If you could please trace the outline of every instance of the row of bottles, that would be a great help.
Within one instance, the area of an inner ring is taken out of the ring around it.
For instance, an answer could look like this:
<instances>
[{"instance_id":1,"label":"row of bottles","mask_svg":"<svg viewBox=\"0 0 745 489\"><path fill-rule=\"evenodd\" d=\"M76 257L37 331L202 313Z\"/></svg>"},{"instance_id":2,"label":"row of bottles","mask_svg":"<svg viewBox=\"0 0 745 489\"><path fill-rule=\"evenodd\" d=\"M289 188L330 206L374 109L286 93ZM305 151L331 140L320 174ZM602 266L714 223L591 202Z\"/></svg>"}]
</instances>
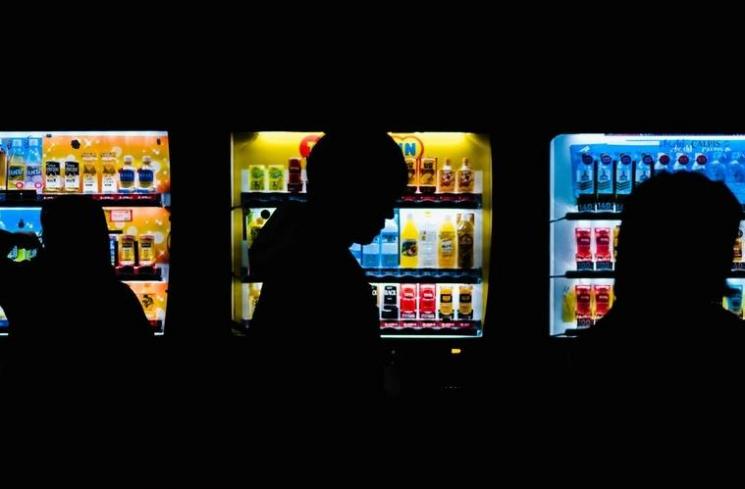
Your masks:
<instances>
[{"instance_id":1,"label":"row of bottles","mask_svg":"<svg viewBox=\"0 0 745 489\"><path fill-rule=\"evenodd\" d=\"M579 271L596 270L612 270L617 256L619 233L620 235L620 225L614 226L598 226L594 227L586 226L581 226L575 227L575 253L576 269Z\"/></svg>"},{"instance_id":2,"label":"row of bottles","mask_svg":"<svg viewBox=\"0 0 745 489\"><path fill-rule=\"evenodd\" d=\"M42 163L40 138L28 138L28 140L12 139L7 152L0 144L0 170L7 173L7 189L24 190L53 193L61 192L80 193L109 193L154 192L156 187L155 176L156 170L149 155L143 156L139 168L135 167L134 156L124 155L122 167L118 168L118 160L115 153L83 153L80 162L73 158L62 161L50 160Z\"/></svg>"},{"instance_id":3,"label":"row of bottles","mask_svg":"<svg viewBox=\"0 0 745 489\"><path fill-rule=\"evenodd\" d=\"M407 215L402 228L399 227L398 216L386 220L382 232L367 245L354 244L350 248L351 253L364 268L371 269L381 268L474 269L475 213L458 213L454 216L448 212L440 216L439 223L431 211L423 211L420 215L424 218L418 223L412 212ZM246 219L247 236L246 253L271 215L270 209L262 209L258 211L250 211ZM248 260L245 256L244 263Z\"/></svg>"},{"instance_id":4,"label":"row of bottles","mask_svg":"<svg viewBox=\"0 0 745 489\"><path fill-rule=\"evenodd\" d=\"M561 317L563 322L578 328L585 328L590 327L607 314L612 307L615 300L613 282L602 282L600 283L580 283L565 287L563 296ZM739 317L743 318L743 284L729 281L727 285L729 289L722 299L722 307Z\"/></svg>"},{"instance_id":5,"label":"row of bottles","mask_svg":"<svg viewBox=\"0 0 745 489\"><path fill-rule=\"evenodd\" d=\"M438 157L430 158L406 158L408 173L407 193L413 194L419 192L423 194L446 193L473 193L475 186L475 173L472 169L468 158L463 158L460 169L454 171L449 158L445 159L442 167L438 169ZM254 164L248 165L247 178L244 176L243 191L254 192L285 192L296 193L303 192L304 186L302 175L302 164L300 158L290 158L287 166L276 164L268 165Z\"/></svg>"},{"instance_id":6,"label":"row of bottles","mask_svg":"<svg viewBox=\"0 0 745 489\"><path fill-rule=\"evenodd\" d=\"M605 271L614 269L617 256L620 231L620 225L607 224L598 226L583 225L574 227L575 245L575 262L577 271ZM745 270L745 261L743 257L743 250L745 238L745 220L740 225L733 249L733 270Z\"/></svg>"},{"instance_id":7,"label":"row of bottles","mask_svg":"<svg viewBox=\"0 0 745 489\"><path fill-rule=\"evenodd\" d=\"M363 246L355 245L351 247L352 253L364 268L411 268L470 269L474 267L474 246L475 220L474 213L456 214L454 224L452 214L445 214L439 227L433 218L433 213L426 211L423 219L418 225L412 213L408 213L400 234L396 219L387 219L382 233L370 243Z\"/></svg>"},{"instance_id":8,"label":"row of bottles","mask_svg":"<svg viewBox=\"0 0 745 489\"><path fill-rule=\"evenodd\" d=\"M304 186L302 175L302 164L300 158L290 158L286 167L278 164L267 165L253 164L248 166L248 188L242 190L252 192L283 192L298 193L303 192Z\"/></svg>"},{"instance_id":9,"label":"row of bottles","mask_svg":"<svg viewBox=\"0 0 745 489\"><path fill-rule=\"evenodd\" d=\"M597 321L606 315L612 306L614 301L613 282L607 283L597 283L593 284L581 283L565 288L562 303L562 321L566 323L571 324L578 328L586 328L591 326Z\"/></svg>"},{"instance_id":10,"label":"row of bottles","mask_svg":"<svg viewBox=\"0 0 745 489\"><path fill-rule=\"evenodd\" d=\"M117 239L114 235L110 236L110 249L112 265L127 266L150 266L154 265L156 261L155 248L155 240L153 234L145 234L138 236L128 234L124 234Z\"/></svg>"},{"instance_id":11,"label":"row of bottles","mask_svg":"<svg viewBox=\"0 0 745 489\"><path fill-rule=\"evenodd\" d=\"M449 158L445 158L442 168L438 168L438 157L429 157L427 158L406 158L408 176L407 193L414 193L418 191L423 194L444 193L473 193L475 183L475 175L470 165L469 159L464 157L460 169L454 172Z\"/></svg>"},{"instance_id":12,"label":"row of bottles","mask_svg":"<svg viewBox=\"0 0 745 489\"><path fill-rule=\"evenodd\" d=\"M666 173L692 172L705 176L711 180L724 182L742 202L745 195L745 143L741 140L681 140L672 138L648 145L643 143L622 145L616 144L576 144L569 147L573 174L573 187L579 211L622 211L625 198L639 185L654 176Z\"/></svg>"}]
</instances>

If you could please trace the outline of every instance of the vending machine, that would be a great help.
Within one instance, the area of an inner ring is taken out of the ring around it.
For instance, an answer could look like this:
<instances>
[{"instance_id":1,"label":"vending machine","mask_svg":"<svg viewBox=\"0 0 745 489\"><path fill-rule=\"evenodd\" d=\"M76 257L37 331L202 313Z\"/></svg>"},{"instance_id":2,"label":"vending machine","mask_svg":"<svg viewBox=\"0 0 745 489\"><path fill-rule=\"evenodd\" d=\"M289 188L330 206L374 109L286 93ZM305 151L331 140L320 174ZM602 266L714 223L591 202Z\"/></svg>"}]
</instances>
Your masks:
<instances>
[{"instance_id":1,"label":"vending machine","mask_svg":"<svg viewBox=\"0 0 745 489\"><path fill-rule=\"evenodd\" d=\"M0 132L0 228L13 232L33 232L41 236L40 210L44 201L63 195L84 194L102 203L109 229L111 262L119 279L126 283L136 294L155 333L161 335L165 330L169 269L170 233L170 162L168 133L155 131L40 131L36 132ZM35 251L14 248L8 258L18 261L34 259ZM0 334L7 334L8 321L0 308Z\"/></svg>"},{"instance_id":2,"label":"vending machine","mask_svg":"<svg viewBox=\"0 0 745 489\"><path fill-rule=\"evenodd\" d=\"M664 172L697 172L713 180L725 182L741 203L745 205L745 136L563 134L552 140L550 150L550 207L549 334L555 337L568 337L592 326L611 309L614 298L613 290L616 252L624 200L639 184ZM735 244L733 269L728 280L731 291L728 296L722 298L723 307L742 317L742 295L745 278L742 248L743 231L742 227Z\"/></svg>"},{"instance_id":3,"label":"vending machine","mask_svg":"<svg viewBox=\"0 0 745 489\"><path fill-rule=\"evenodd\" d=\"M350 251L364 269L378 304L381 337L388 339L440 338L461 339L481 338L484 333L489 280L492 196L491 149L488 135L471 133L418 132L390 134L399 144L409 170L408 190L397 202L394 218L387 220L379 235L370 244L354 244ZM261 284L251 275L251 245L277 207L291 201L306 202L305 161L322 132L236 132L231 135L232 205L232 315L237 335L250 331L253 312L261 293Z\"/></svg>"}]
</instances>

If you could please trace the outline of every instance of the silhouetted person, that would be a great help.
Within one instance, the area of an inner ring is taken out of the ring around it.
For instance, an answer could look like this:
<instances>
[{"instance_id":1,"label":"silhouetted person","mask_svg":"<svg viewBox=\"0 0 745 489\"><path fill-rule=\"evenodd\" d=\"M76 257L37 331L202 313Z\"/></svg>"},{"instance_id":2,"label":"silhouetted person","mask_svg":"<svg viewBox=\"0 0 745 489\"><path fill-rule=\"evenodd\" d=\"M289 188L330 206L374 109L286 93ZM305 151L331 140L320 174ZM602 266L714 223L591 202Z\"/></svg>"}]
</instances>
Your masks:
<instances>
[{"instance_id":1,"label":"silhouetted person","mask_svg":"<svg viewBox=\"0 0 745 489\"><path fill-rule=\"evenodd\" d=\"M610 312L580 338L574 373L581 379L582 394L599 400L601 395L612 394L621 402L630 402L645 407L655 400L669 402L689 395L697 398L694 402L716 402L709 396L734 393L745 379L745 326L737 316L722 307L722 298L729 293L726 278L732 267L734 246L742 213L740 204L725 185L692 173L660 174L636 188L624 206L618 244L613 306ZM596 409L591 404L584 406L590 411Z\"/></svg>"},{"instance_id":2,"label":"silhouetted person","mask_svg":"<svg viewBox=\"0 0 745 489\"><path fill-rule=\"evenodd\" d=\"M251 274L264 283L250 328L260 360L257 373L260 383L273 396L321 401L334 399L351 401L374 398L382 393L382 374L378 311L364 272L348 249L354 243L367 244L382 230L386 218L392 218L395 201L405 191L407 172L401 149L386 133L329 132L316 143L307 161L308 204L291 204L277 210L267 222L251 249Z\"/></svg>"},{"instance_id":3,"label":"silhouetted person","mask_svg":"<svg viewBox=\"0 0 745 489\"><path fill-rule=\"evenodd\" d=\"M47 388L92 391L99 389L116 389L122 383L130 383L135 387L143 375L152 331L136 296L130 288L116 278L109 251L109 236L104 211L96 201L82 196L66 196L46 201L41 209L42 244L33 260L17 263L5 257L16 244L29 248L40 245L33 235L0 233L0 305L8 316L11 345L11 357L5 377L22 389Z\"/></svg>"}]
</instances>

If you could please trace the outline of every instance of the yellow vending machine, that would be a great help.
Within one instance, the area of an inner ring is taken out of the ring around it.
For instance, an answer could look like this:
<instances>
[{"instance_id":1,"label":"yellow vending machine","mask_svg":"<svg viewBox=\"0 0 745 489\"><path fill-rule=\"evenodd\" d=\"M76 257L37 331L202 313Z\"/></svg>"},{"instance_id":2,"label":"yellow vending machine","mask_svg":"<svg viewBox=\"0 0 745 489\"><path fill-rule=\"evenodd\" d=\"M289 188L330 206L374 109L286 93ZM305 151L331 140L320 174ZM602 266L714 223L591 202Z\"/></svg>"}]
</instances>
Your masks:
<instances>
[{"instance_id":1,"label":"yellow vending machine","mask_svg":"<svg viewBox=\"0 0 745 489\"><path fill-rule=\"evenodd\" d=\"M381 337L386 338L480 338L484 332L489 281L492 195L492 161L489 135L462 132L390 133L398 143L409 168L409 183L406 194L397 202L394 218L387 220L384 227L372 243L352 246L349 251L359 262L377 295ZM290 201L307 201L305 170L306 160L317 140L323 135L319 132L236 132L231 135L232 207L232 315L237 335L250 330L252 314L261 294L261 284L251 274L251 244L276 208Z\"/></svg>"}]
</instances>

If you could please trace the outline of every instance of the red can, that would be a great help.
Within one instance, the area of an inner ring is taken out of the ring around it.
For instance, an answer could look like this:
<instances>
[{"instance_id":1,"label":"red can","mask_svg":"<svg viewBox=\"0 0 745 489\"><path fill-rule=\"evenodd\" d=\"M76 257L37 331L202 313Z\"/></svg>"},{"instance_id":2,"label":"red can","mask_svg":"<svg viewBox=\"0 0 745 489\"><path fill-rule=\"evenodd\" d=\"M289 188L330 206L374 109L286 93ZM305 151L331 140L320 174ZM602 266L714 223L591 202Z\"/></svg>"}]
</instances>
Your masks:
<instances>
[{"instance_id":1,"label":"red can","mask_svg":"<svg viewBox=\"0 0 745 489\"><path fill-rule=\"evenodd\" d=\"M402 284L400 291L400 317L403 319L416 319L417 315L417 284Z\"/></svg>"},{"instance_id":2,"label":"red can","mask_svg":"<svg viewBox=\"0 0 745 489\"><path fill-rule=\"evenodd\" d=\"M591 285L575 285L576 301L576 317L580 319L592 318L591 297Z\"/></svg>"},{"instance_id":3,"label":"red can","mask_svg":"<svg viewBox=\"0 0 745 489\"><path fill-rule=\"evenodd\" d=\"M611 261L611 232L610 228L595 228L594 230L596 247L596 261Z\"/></svg>"},{"instance_id":4,"label":"red can","mask_svg":"<svg viewBox=\"0 0 745 489\"><path fill-rule=\"evenodd\" d=\"M578 268L580 268L580 263L592 263L591 240L591 228L575 228L576 248L576 260L578 264Z\"/></svg>"},{"instance_id":5,"label":"red can","mask_svg":"<svg viewBox=\"0 0 745 489\"><path fill-rule=\"evenodd\" d=\"M431 320L436 318L436 286L433 284L421 284L419 287L419 317L423 320Z\"/></svg>"},{"instance_id":6,"label":"red can","mask_svg":"<svg viewBox=\"0 0 745 489\"><path fill-rule=\"evenodd\" d=\"M611 305L612 289L612 285L593 285L593 291L595 298L595 319L597 320L603 317L608 311Z\"/></svg>"}]
</instances>

